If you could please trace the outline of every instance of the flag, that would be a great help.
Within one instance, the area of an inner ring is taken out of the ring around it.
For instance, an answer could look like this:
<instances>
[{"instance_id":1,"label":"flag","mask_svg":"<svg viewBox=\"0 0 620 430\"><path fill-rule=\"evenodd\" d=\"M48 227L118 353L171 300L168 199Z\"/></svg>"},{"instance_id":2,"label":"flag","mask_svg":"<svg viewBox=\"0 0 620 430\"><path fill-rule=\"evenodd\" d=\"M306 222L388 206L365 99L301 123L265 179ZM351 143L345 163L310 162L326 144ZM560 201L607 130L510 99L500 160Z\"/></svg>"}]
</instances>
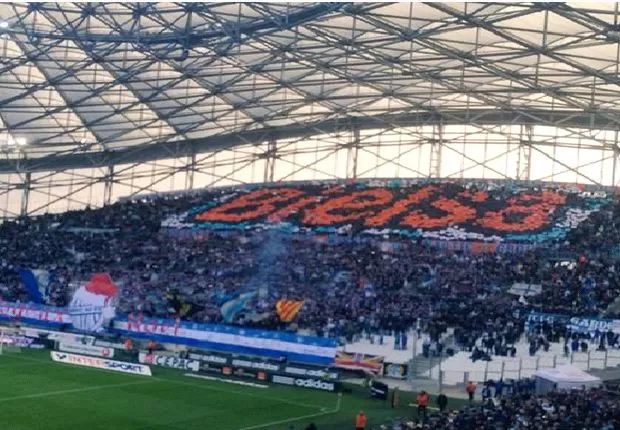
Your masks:
<instances>
[{"instance_id":1,"label":"flag","mask_svg":"<svg viewBox=\"0 0 620 430\"><path fill-rule=\"evenodd\" d=\"M542 290L542 285L540 284L515 283L514 283L508 291L508 293L514 295L519 296L530 297L535 296L541 294Z\"/></svg>"},{"instance_id":2,"label":"flag","mask_svg":"<svg viewBox=\"0 0 620 430\"><path fill-rule=\"evenodd\" d=\"M111 277L108 273L103 272L93 274L87 282L75 290L68 307L68 311L72 321L73 328L81 331L92 332L99 332L104 330L115 316L116 310L116 300L119 292L119 288L113 281Z\"/></svg>"},{"instance_id":3,"label":"flag","mask_svg":"<svg viewBox=\"0 0 620 430\"><path fill-rule=\"evenodd\" d=\"M303 300L299 301L282 299L276 303L276 312L282 322L291 322L295 317L303 306L304 302Z\"/></svg>"},{"instance_id":4,"label":"flag","mask_svg":"<svg viewBox=\"0 0 620 430\"><path fill-rule=\"evenodd\" d=\"M334 362L336 367L351 370L360 370L371 373L378 374L383 366L384 357L382 356L369 355L361 353L349 353L342 351L337 351Z\"/></svg>"},{"instance_id":5,"label":"flag","mask_svg":"<svg viewBox=\"0 0 620 430\"><path fill-rule=\"evenodd\" d=\"M49 288L51 281L51 277L50 272L46 270L30 269L19 269L19 275L28 293L30 300L35 303L45 304L48 299L49 293Z\"/></svg>"},{"instance_id":6,"label":"flag","mask_svg":"<svg viewBox=\"0 0 620 430\"><path fill-rule=\"evenodd\" d=\"M169 306L174 309L175 314L180 317L186 318L191 316L196 313L199 309L191 303L186 302L181 296L178 291L175 290L171 292L166 294L166 298Z\"/></svg>"},{"instance_id":7,"label":"flag","mask_svg":"<svg viewBox=\"0 0 620 430\"><path fill-rule=\"evenodd\" d=\"M256 291L253 292L245 293L238 296L226 302L222 305L220 310L222 315L224 319L227 323L232 323L233 320L236 314L245 308L249 301L257 295Z\"/></svg>"}]
</instances>

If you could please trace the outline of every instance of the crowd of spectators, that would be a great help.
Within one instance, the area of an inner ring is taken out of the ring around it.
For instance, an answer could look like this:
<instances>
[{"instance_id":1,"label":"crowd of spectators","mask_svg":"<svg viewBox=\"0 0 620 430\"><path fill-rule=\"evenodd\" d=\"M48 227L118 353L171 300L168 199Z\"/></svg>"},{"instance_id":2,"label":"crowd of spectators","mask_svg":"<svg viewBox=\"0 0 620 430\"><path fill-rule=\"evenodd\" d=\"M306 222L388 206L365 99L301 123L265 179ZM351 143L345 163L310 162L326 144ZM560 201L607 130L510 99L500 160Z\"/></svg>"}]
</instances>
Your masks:
<instances>
[{"instance_id":1,"label":"crowd of spectators","mask_svg":"<svg viewBox=\"0 0 620 430\"><path fill-rule=\"evenodd\" d=\"M163 220L188 208L205 203L205 195L196 193L182 196L162 196L135 201L124 201L102 208L7 221L0 225L0 294L5 301L29 301L16 273L19 266L53 271L49 304L62 306L67 304L68 291L95 272L108 272L121 288L118 311L122 313L141 313L146 316L171 317L179 314L179 307L171 298L186 305L183 318L203 322L222 323L221 305L236 294L254 288L261 291L232 322L236 324L274 328L285 328L274 312L276 301L281 298L304 300L304 305L294 323L286 325L286 329L301 329L319 334L350 336L360 332L402 330L419 324L435 339L449 327L457 327L455 334L458 344L471 349L477 339L484 337L491 346L508 345L524 331L523 315L531 310L577 315L599 316L620 293L620 261L595 250L610 246L620 237L620 217L616 205L606 206L571 231L568 236L548 247L521 254L455 252L425 245L419 240L376 237L367 241L341 240L336 244L319 241L312 235L284 233L277 230L259 231L211 232L197 238L179 237L159 229ZM533 283L543 285L541 294L523 299L506 292L513 283ZM574 255L559 260L556 255ZM352 238L349 231L342 238Z\"/></svg>"},{"instance_id":2,"label":"crowd of spectators","mask_svg":"<svg viewBox=\"0 0 620 430\"><path fill-rule=\"evenodd\" d=\"M540 395L534 394L534 384L524 383L508 390L506 388L501 396L489 396L482 401L460 410L448 410L444 412L430 413L426 418L422 417L403 421L390 426L384 425L382 429L396 429L487 430L555 429L560 430L612 430L620 428L620 393L602 388L560 390Z\"/></svg>"}]
</instances>

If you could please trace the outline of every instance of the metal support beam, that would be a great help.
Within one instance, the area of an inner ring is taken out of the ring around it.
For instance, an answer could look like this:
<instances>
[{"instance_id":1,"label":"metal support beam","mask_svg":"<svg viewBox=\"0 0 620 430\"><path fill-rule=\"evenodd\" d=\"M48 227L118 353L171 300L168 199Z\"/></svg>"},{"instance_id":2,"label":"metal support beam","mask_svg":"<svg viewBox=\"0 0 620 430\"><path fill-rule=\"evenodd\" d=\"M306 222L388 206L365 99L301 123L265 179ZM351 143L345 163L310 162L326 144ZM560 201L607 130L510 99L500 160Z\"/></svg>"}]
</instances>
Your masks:
<instances>
[{"instance_id":1,"label":"metal support beam","mask_svg":"<svg viewBox=\"0 0 620 430\"><path fill-rule=\"evenodd\" d=\"M617 129L614 134L614 139L615 143L613 151L613 156L612 179L612 186L617 186L617 182L618 178L617 174L618 160L619 156L620 158L620 147L618 146L619 140L619 133Z\"/></svg>"},{"instance_id":2,"label":"metal support beam","mask_svg":"<svg viewBox=\"0 0 620 430\"><path fill-rule=\"evenodd\" d=\"M185 190L192 190L194 187L194 176L196 169L196 153L192 153L192 154L188 156L188 162L186 168L186 173Z\"/></svg>"},{"instance_id":3,"label":"metal support beam","mask_svg":"<svg viewBox=\"0 0 620 430\"><path fill-rule=\"evenodd\" d=\"M359 127L352 127L352 141L348 144L347 157L347 162L346 179L357 179L357 164L359 148L361 139L360 138L360 131Z\"/></svg>"},{"instance_id":4,"label":"metal support beam","mask_svg":"<svg viewBox=\"0 0 620 430\"><path fill-rule=\"evenodd\" d=\"M439 123L433 126L433 136L431 140L430 164L429 171L429 176L433 178L437 178L441 177L441 164L443 141L443 124Z\"/></svg>"},{"instance_id":5,"label":"metal support beam","mask_svg":"<svg viewBox=\"0 0 620 430\"><path fill-rule=\"evenodd\" d=\"M475 118L477 124L492 125L515 124L549 125L554 124L562 128L590 129L601 130L616 129L617 125L583 112L565 111L527 111L540 120L535 121L531 118L514 112L508 112L496 109L490 110L481 110L472 109L461 111L446 111L434 114L424 113L368 116L364 117L344 118L340 117L310 124L296 124L264 129L224 134L202 138L168 143L155 143L132 148L125 148L112 151L100 151L85 153L64 153L29 159L0 159L0 172L12 173L17 170L26 171L45 171L100 167L115 164L138 163L170 158L178 154L186 154L190 152L189 147L197 154L252 143L264 142L267 135L272 136L276 139L289 138L301 138L319 134L331 133L338 129L344 121L365 130L392 127L407 127L419 125L427 125L439 122L444 125L456 125L473 123L471 118Z\"/></svg>"},{"instance_id":6,"label":"metal support beam","mask_svg":"<svg viewBox=\"0 0 620 430\"><path fill-rule=\"evenodd\" d=\"M264 182L270 182L270 183L274 181L274 176L275 164L277 157L277 140L274 136L270 136L268 143L267 151L264 154L265 159Z\"/></svg>"},{"instance_id":7,"label":"metal support beam","mask_svg":"<svg viewBox=\"0 0 620 430\"><path fill-rule=\"evenodd\" d=\"M21 201L20 212L20 216L28 216L28 205L30 193L31 185L31 174L32 173L28 172L24 174L24 179L21 185L22 189Z\"/></svg>"},{"instance_id":8,"label":"metal support beam","mask_svg":"<svg viewBox=\"0 0 620 430\"><path fill-rule=\"evenodd\" d=\"M530 180L531 150L533 143L533 125L523 125L521 128L520 144L519 145L518 152L516 176L515 176L517 180Z\"/></svg>"},{"instance_id":9,"label":"metal support beam","mask_svg":"<svg viewBox=\"0 0 620 430\"><path fill-rule=\"evenodd\" d=\"M107 167L107 172L104 181L104 205L108 205L111 204L113 187L114 181L114 167L115 166L111 165Z\"/></svg>"}]
</instances>

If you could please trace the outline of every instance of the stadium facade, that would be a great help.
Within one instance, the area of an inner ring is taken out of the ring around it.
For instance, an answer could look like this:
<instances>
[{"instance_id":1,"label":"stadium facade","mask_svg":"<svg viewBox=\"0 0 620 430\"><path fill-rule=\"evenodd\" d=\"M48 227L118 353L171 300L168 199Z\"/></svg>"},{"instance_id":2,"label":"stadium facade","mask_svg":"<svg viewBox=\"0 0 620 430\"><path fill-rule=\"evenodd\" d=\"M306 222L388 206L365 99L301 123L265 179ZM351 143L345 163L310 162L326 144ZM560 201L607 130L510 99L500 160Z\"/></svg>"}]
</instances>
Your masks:
<instances>
[{"instance_id":1,"label":"stadium facade","mask_svg":"<svg viewBox=\"0 0 620 430\"><path fill-rule=\"evenodd\" d=\"M292 3L288 4L128 3L6 3L0 5L0 182L0 217L7 217L101 206L122 197L166 191L259 182L378 177L519 179L615 186L620 179L618 129L620 118L620 17L617 3Z\"/></svg>"}]
</instances>

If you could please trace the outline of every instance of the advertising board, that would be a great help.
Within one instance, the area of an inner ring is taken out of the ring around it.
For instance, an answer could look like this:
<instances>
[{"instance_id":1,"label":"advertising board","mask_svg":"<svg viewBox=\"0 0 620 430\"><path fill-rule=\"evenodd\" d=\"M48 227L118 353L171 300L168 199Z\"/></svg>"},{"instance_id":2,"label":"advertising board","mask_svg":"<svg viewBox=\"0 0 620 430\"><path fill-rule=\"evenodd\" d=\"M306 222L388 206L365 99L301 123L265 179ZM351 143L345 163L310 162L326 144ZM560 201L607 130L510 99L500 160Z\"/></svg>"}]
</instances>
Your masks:
<instances>
[{"instance_id":1,"label":"advertising board","mask_svg":"<svg viewBox=\"0 0 620 430\"><path fill-rule=\"evenodd\" d=\"M21 329L21 333L25 336L36 338L42 338L54 341L77 344L92 345L95 343L95 337L66 332L61 332L39 328L25 327Z\"/></svg>"},{"instance_id":2,"label":"advertising board","mask_svg":"<svg viewBox=\"0 0 620 430\"><path fill-rule=\"evenodd\" d=\"M388 385L380 382L378 381L372 381L370 387L370 393L371 397L377 398L382 400L386 400L388 396L389 390Z\"/></svg>"},{"instance_id":3,"label":"advertising board","mask_svg":"<svg viewBox=\"0 0 620 430\"><path fill-rule=\"evenodd\" d=\"M70 364L119 372L147 376L152 376L150 367L144 365L118 361L101 358L80 355L55 351L51 351L51 357L54 362Z\"/></svg>"},{"instance_id":4,"label":"advertising board","mask_svg":"<svg viewBox=\"0 0 620 430\"><path fill-rule=\"evenodd\" d=\"M324 380L337 381L340 375L339 372L333 370L315 369L307 367L303 367L296 365L287 365L283 366L282 373L290 375L305 377L318 378Z\"/></svg>"},{"instance_id":5,"label":"advertising board","mask_svg":"<svg viewBox=\"0 0 620 430\"><path fill-rule=\"evenodd\" d=\"M277 374L289 375L299 377L303 377L334 381L338 380L340 375L338 371L317 366L297 364L287 364L272 360L253 357L235 357L231 355L189 353L188 358L201 361L203 367L217 368L223 366L262 371Z\"/></svg>"},{"instance_id":6,"label":"advertising board","mask_svg":"<svg viewBox=\"0 0 620 430\"><path fill-rule=\"evenodd\" d=\"M72 343L60 342L58 348L60 351L78 354L82 354L87 355L108 358L114 358L114 349L106 347L102 347L96 346L86 345L78 343Z\"/></svg>"},{"instance_id":7,"label":"advertising board","mask_svg":"<svg viewBox=\"0 0 620 430\"><path fill-rule=\"evenodd\" d=\"M170 368L181 370L198 372L200 369L200 363L198 360L184 359L172 356L154 354L150 354L143 352L139 352L139 362L143 364L155 365Z\"/></svg>"},{"instance_id":8,"label":"advertising board","mask_svg":"<svg viewBox=\"0 0 620 430\"><path fill-rule=\"evenodd\" d=\"M5 335L0 339L0 343L11 346L20 348L39 349L43 349L45 345L35 342L36 339L25 336Z\"/></svg>"},{"instance_id":9,"label":"advertising board","mask_svg":"<svg viewBox=\"0 0 620 430\"><path fill-rule=\"evenodd\" d=\"M292 377L280 375L273 375L271 380L273 383L290 386L312 389L322 391L334 392L337 388L337 384L334 382L324 381L315 379L301 378Z\"/></svg>"},{"instance_id":10,"label":"advertising board","mask_svg":"<svg viewBox=\"0 0 620 430\"><path fill-rule=\"evenodd\" d=\"M187 356L191 359L198 360L204 363L211 364L224 365L229 364L231 357L212 354L205 354L191 353Z\"/></svg>"},{"instance_id":11,"label":"advertising board","mask_svg":"<svg viewBox=\"0 0 620 430\"><path fill-rule=\"evenodd\" d=\"M272 372L277 372L281 369L281 365L274 364L267 362L256 361L252 360L240 359L233 359L231 363L233 366L243 368L260 370Z\"/></svg>"}]
</instances>

